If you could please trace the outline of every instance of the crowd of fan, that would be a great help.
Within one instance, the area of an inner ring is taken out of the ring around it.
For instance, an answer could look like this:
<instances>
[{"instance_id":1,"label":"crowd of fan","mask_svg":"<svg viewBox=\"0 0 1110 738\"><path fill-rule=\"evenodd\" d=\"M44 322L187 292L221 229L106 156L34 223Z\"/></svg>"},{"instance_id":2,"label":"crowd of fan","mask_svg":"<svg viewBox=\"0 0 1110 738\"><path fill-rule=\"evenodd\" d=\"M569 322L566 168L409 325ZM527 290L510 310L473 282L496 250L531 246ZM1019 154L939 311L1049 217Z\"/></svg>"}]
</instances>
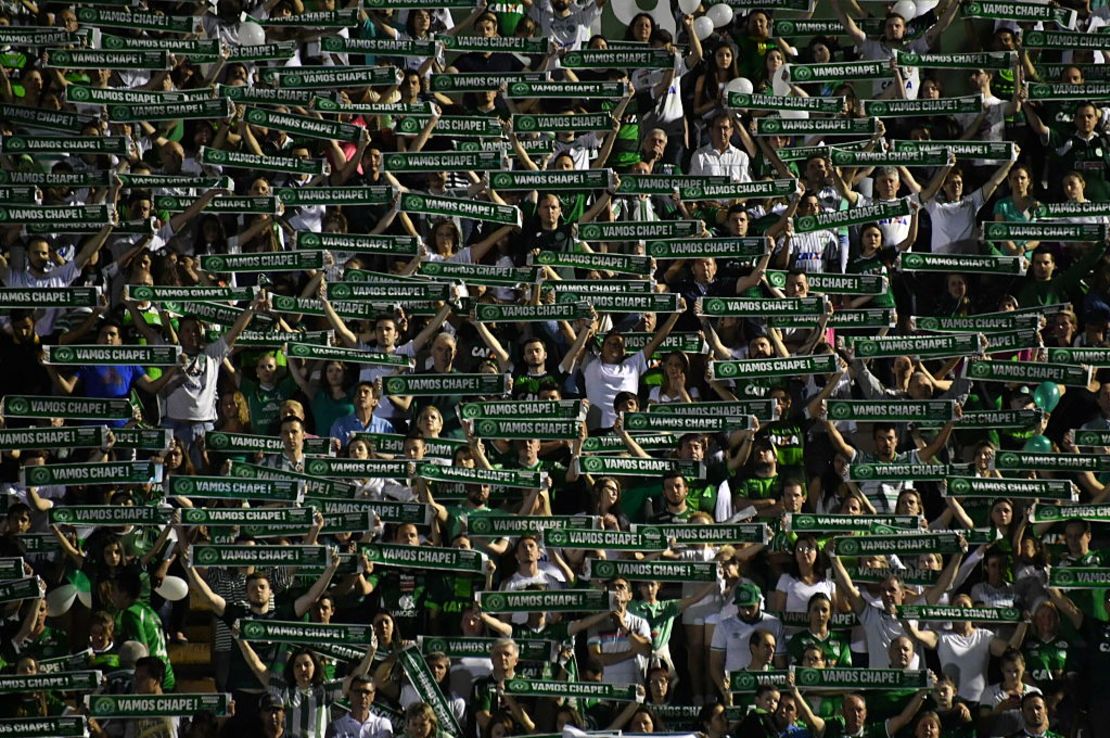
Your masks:
<instances>
[{"instance_id":1,"label":"crowd of fan","mask_svg":"<svg viewBox=\"0 0 1110 738\"><path fill-rule=\"evenodd\" d=\"M962 3L817 3L817 16L837 19L839 34L776 37L774 22L813 14L738 7L724 25L700 24L710 6L634 14L622 40L597 34L606 0L501 2L468 10L359 8L350 28L266 24L267 19L343 9L333 0L308 8L299 0L219 0L219 4L148 3L168 16L194 16L197 35L236 48L250 16L263 22L270 43L293 42L288 61L196 61L174 52L168 69L61 69L39 45L11 43L0 55L0 95L9 106L80 114L79 138L125 136L129 154L3 152L7 198L29 172L62 175L41 186L41 206L108 205L114 222L79 234L0 222L0 277L7 288L101 287L95 308L8 309L0 342L0 392L6 395L128 399L134 416L109 428L167 428L167 450L120 448L110 431L102 449L4 449L1 466L8 504L1 550L43 581L43 597L7 603L0 645L8 675L95 668L107 675L99 693L155 695L179 690L172 658L190 641L210 647L215 689L232 694L235 715L88 720L93 736L433 737L498 738L569 730L749 737L1110 735L1108 589L1062 590L1048 585L1053 567L1101 568L1099 506L1110 488L1100 472L1029 472L1024 478L1072 480L1091 513L1030 524L1031 498L946 496L943 481L849 481L852 464L968 464L968 477L1001 478L995 459L1006 450L1077 454L1075 430L1110 431L1110 376L1096 369L1088 386L974 381L966 367L977 355L860 359L853 344L878 336L920 336L919 320L1013 311L1041 316L1031 343L989 359L1022 364L1048 363L1048 349L1106 347L1110 300L1106 236L1078 243L982 239L983 224L1037 222L1043 203L1099 203L1110 199L1106 100L1030 102L1027 83L1101 80L1102 51L1022 48L1033 23L960 18ZM174 477L228 477L237 463L309 475L313 456L412 461L404 478L349 479L353 499L426 505L425 524L368 518L361 529L338 530L325 509L296 537L187 524L185 509L282 506L167 494ZM644 242L588 241L586 223L700 221L705 238L765 238L762 257L650 260L649 290L679 295L673 314L584 309L577 319L494 323L475 318L476 304L548 305L567 279L586 301L635 278L624 272L540 265L547 252L646 255ZM317 90L348 112L232 101L227 118L112 122L100 103L76 102L76 87L158 91L261 88L267 67L391 65L401 70L397 84ZM465 134L436 132L458 115L501 121L506 170L613 170L608 187L591 191L496 191L488 171L390 172L390 153L450 152ZM507 515L577 517L603 532L654 524L766 523L767 539L665 544L664 550L594 550L546 545L543 533L471 536L472 521ZM982 96L979 112L885 118L863 142L850 135L763 136L753 122L776 112L728 106L729 92L844 99L841 112L806 116L865 120L863 102ZM508 374L505 396L405 396L386 388L396 366L296 357L284 345L236 344L245 331L328 331L335 347L408 359L412 374ZM930 531L960 531L961 553L838 557L836 531L794 532L786 522L799 514L915 516ZM416 256L334 250L320 270L222 273L201 269L201 256L291 251L303 232L415 237ZM354 277L399 288L426 280L433 263L535 269L536 284L460 279L441 302L382 300L368 320L350 316L327 290ZM458 411L464 400L581 401L581 432L576 438L487 437ZM811 299L823 274L885 275L879 293L829 296L810 325L778 327L770 317L707 315L710 298ZM681 433L659 442L623 426L625 416L666 404L719 403L722 409L765 399L765 417L718 433ZM828 145L882 152L895 140L1011 143L1010 155L989 160L953 155L942 166L833 166ZM547 38L549 53L448 52L404 57L323 49L325 38L433 41L448 36ZM240 637L243 619L372 624L375 643L353 654ZM566 82L617 82L626 93L614 98L511 97L506 83L484 92L433 91L433 76L529 74ZM266 198L286 188L388 186L382 205L288 205L269 213L214 213L231 177L234 194ZM327 568L193 566L191 548L212 543L333 548ZM153 459L161 465L157 484L26 486L27 470L43 465ZM733 183L793 179L785 194L720 201L628 192L642 175L722 177ZM598 588L610 593L610 608L595 612L487 612L479 592ZM833 421L826 404L846 400L954 400L949 423ZM50 364L45 346L179 345L181 362L168 367ZM814 690L794 681L797 668L925 670L922 688ZM488 562L480 573L372 563L374 543L480 550ZM834 354L832 374L728 380L712 372L713 362ZM591 580L589 568L604 560L714 563L707 581ZM68 505L173 507L167 525L65 526L52 518ZM559 63L569 50L645 47L673 55L670 69L568 69ZM461 656L420 648L456 727L402 665L401 652L445 636L487 639L488 652ZM519 225L403 209L407 192L519 207ZM251 303L196 306L131 298L136 286L257 287ZM1021 258L1014 274L900 270L909 252ZM634 686L629 700L513 695L513 677ZM74 693L6 690L0 697L2 718L56 716L86 709ZM352 141L303 136L248 121L256 106L360 127ZM895 53L938 51L1015 52L1013 67L944 70L898 64ZM87 31L75 7L28 1L4 5L3 25ZM329 163L322 175L225 167L201 160L200 148ZM890 59L885 80L792 82L799 64ZM425 465L544 473L534 489L426 479ZM908 604L1013 609L1013 623L921 622L900 615ZM610 130L517 135L511 116L608 114ZM589 473L581 461L600 454L684 461L652 476ZM800 218L907 201L907 212L865 223L795 231ZM267 452L219 450L205 440L213 431L281 439ZM1025 427L959 427L965 413L1036 410ZM404 134L403 114L358 112L376 103L432 104ZM1110 16L1103 2L1073 5L1080 30L1095 33ZM834 328L841 311L889 315L888 326ZM3 427L99 425L75 418L28 419L11 415ZM52 133L13 118L0 121L3 138ZM147 189L127 185L125 174L177 176L172 185ZM173 35L107 26L95 32L136 40ZM776 674L752 690L734 690L735 673ZM163 196L191 198L185 210L157 208ZM1107 224L1104 213L1057 222ZM278 310L277 297L305 298Z\"/></svg>"}]
</instances>

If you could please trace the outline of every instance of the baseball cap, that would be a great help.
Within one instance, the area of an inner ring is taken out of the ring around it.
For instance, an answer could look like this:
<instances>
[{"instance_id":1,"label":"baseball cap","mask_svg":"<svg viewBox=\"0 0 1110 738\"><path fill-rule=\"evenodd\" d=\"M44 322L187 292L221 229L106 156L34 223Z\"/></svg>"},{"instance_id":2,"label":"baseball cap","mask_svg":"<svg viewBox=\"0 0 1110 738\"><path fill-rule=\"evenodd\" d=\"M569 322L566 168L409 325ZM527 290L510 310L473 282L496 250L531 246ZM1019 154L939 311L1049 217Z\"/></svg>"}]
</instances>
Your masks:
<instances>
[{"instance_id":1,"label":"baseball cap","mask_svg":"<svg viewBox=\"0 0 1110 738\"><path fill-rule=\"evenodd\" d=\"M762 595L760 589L755 585L751 583L743 583L738 586L734 599L734 604L740 607L752 607L760 605L762 600Z\"/></svg>"},{"instance_id":2,"label":"baseball cap","mask_svg":"<svg viewBox=\"0 0 1110 738\"><path fill-rule=\"evenodd\" d=\"M285 704L283 699L279 696L271 693L266 693L259 700L259 711L263 712L274 709L285 709Z\"/></svg>"}]
</instances>

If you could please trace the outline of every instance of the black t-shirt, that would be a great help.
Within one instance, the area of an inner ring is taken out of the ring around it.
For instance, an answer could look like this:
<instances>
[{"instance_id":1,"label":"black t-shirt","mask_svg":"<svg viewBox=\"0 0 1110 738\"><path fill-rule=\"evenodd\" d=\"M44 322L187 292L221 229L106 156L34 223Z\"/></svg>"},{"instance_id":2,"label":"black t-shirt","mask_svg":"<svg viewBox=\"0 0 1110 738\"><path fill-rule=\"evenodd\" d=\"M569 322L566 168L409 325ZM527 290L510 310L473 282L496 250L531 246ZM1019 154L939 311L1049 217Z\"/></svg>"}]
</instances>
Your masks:
<instances>
[{"instance_id":1,"label":"black t-shirt","mask_svg":"<svg viewBox=\"0 0 1110 738\"><path fill-rule=\"evenodd\" d=\"M481 52L470 52L459 57L452 66L460 73L480 73L489 74L512 73L521 72L524 68L523 62L513 54L495 53L488 56Z\"/></svg>"},{"instance_id":2,"label":"black t-shirt","mask_svg":"<svg viewBox=\"0 0 1110 738\"><path fill-rule=\"evenodd\" d=\"M223 614L218 617L230 628L241 619L274 620L297 620L295 613L294 604L291 600L275 599L275 606L263 614L253 612L246 602L227 603ZM247 690L259 690L263 687L244 659L240 647L236 646L231 650L231 661L227 683L230 689ZM280 644L270 644L263 642L252 642L251 645L263 663L281 673L283 665L277 663L281 653Z\"/></svg>"}]
</instances>

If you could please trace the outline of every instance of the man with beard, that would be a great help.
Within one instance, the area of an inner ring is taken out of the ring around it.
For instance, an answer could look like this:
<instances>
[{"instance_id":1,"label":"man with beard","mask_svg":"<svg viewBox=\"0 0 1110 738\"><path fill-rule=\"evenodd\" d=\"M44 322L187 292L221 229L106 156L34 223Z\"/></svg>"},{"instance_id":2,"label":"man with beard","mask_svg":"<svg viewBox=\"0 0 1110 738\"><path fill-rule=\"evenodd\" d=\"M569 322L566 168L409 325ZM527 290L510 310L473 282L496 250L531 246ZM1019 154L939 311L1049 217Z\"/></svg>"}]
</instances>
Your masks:
<instances>
[{"instance_id":1,"label":"man with beard","mask_svg":"<svg viewBox=\"0 0 1110 738\"><path fill-rule=\"evenodd\" d=\"M524 341L521 350L525 371L513 376L513 400L538 400L540 387L552 383L561 388L563 386L574 359L580 352L585 343L593 334L590 319L580 319L576 325L577 332L574 342L566 353L564 359L552 370L547 369L547 361L549 357L548 342L540 336L534 336Z\"/></svg>"},{"instance_id":2,"label":"man with beard","mask_svg":"<svg viewBox=\"0 0 1110 738\"><path fill-rule=\"evenodd\" d=\"M32 237L26 248L26 266L20 270L14 269L4 257L0 256L0 280L6 288L66 288L79 278L88 263L95 263L94 259L111 234L113 225L106 225L99 232L88 239L74 258L63 266L51 268L52 246L46 238L39 236ZM47 336L52 332L55 319L63 311L59 308L48 308L43 310L35 325L37 335Z\"/></svg>"},{"instance_id":3,"label":"man with beard","mask_svg":"<svg viewBox=\"0 0 1110 738\"><path fill-rule=\"evenodd\" d=\"M194 566L184 566L191 590L212 613L231 629L243 618L274 620L300 620L325 592L341 562L339 556L333 556L329 565L308 591L291 602L286 598L277 597L275 604L271 604L272 593L269 578L266 574L256 571L247 575L244 598L234 601L229 601L213 592ZM234 719L243 727L251 726L257 719L258 713L251 709L265 692L239 650L233 649L227 684L239 708ZM177 527L179 554L183 561L189 561L189 536L182 527ZM276 669L280 668L276 661L278 644L272 644L258 652L263 662Z\"/></svg>"},{"instance_id":4,"label":"man with beard","mask_svg":"<svg viewBox=\"0 0 1110 738\"><path fill-rule=\"evenodd\" d=\"M464 518L472 519L500 513L488 505L491 491L490 484L464 484L466 498L457 506L446 508L442 508L439 514L441 518L439 522L445 529L444 540L450 541L465 532ZM506 542L497 553L503 553L507 546Z\"/></svg>"},{"instance_id":5,"label":"man with beard","mask_svg":"<svg viewBox=\"0 0 1110 738\"><path fill-rule=\"evenodd\" d=\"M778 464L774 448L769 438L754 439L753 431L746 431L735 456L734 468L738 468L746 463L749 453L753 457L749 474L738 475L733 481L733 494L732 507L734 511L740 511L750 507L755 509L760 516L770 516L776 514L781 488Z\"/></svg>"},{"instance_id":6,"label":"man with beard","mask_svg":"<svg viewBox=\"0 0 1110 738\"><path fill-rule=\"evenodd\" d=\"M744 582L738 586L734 602L737 608L736 614L722 619L714 630L710 650L710 672L726 700L731 695L727 688L728 674L748 668L752 660L751 637L756 630L763 630L774 637L775 649L773 661L776 668L786 668L785 640L783 626L779 619L762 611L762 596L758 586L749 582Z\"/></svg>"},{"instance_id":7,"label":"man with beard","mask_svg":"<svg viewBox=\"0 0 1110 738\"><path fill-rule=\"evenodd\" d=\"M1038 692L1032 692L1025 695L1021 702L1021 713L1023 724L1023 729L1013 734L1010 738L1062 738L1058 734L1050 730L1049 712L1044 696ZM1106 727L1103 723L1100 733L1097 729L1094 735L1104 735Z\"/></svg>"}]
</instances>

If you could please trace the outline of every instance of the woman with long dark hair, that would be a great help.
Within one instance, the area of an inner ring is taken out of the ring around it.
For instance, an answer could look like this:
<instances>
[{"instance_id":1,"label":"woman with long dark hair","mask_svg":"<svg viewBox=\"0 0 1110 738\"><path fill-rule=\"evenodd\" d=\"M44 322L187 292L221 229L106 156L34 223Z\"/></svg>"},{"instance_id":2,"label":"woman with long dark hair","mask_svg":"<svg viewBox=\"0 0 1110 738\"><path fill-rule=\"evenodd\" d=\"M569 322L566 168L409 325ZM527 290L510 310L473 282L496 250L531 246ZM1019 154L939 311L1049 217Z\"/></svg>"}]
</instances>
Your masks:
<instances>
[{"instance_id":1,"label":"woman with long dark hair","mask_svg":"<svg viewBox=\"0 0 1110 738\"><path fill-rule=\"evenodd\" d=\"M236 629L233 634L247 664L258 679L271 693L285 704L285 735L289 738L324 738L330 721L330 709L333 703L343 698L353 677L365 675L368 671L376 650L376 644L370 644L362 660L349 675L344 678L341 689L330 690L325 687L325 673L319 657L311 648L299 647L291 652L280 675L264 664L258 654Z\"/></svg>"}]
</instances>

